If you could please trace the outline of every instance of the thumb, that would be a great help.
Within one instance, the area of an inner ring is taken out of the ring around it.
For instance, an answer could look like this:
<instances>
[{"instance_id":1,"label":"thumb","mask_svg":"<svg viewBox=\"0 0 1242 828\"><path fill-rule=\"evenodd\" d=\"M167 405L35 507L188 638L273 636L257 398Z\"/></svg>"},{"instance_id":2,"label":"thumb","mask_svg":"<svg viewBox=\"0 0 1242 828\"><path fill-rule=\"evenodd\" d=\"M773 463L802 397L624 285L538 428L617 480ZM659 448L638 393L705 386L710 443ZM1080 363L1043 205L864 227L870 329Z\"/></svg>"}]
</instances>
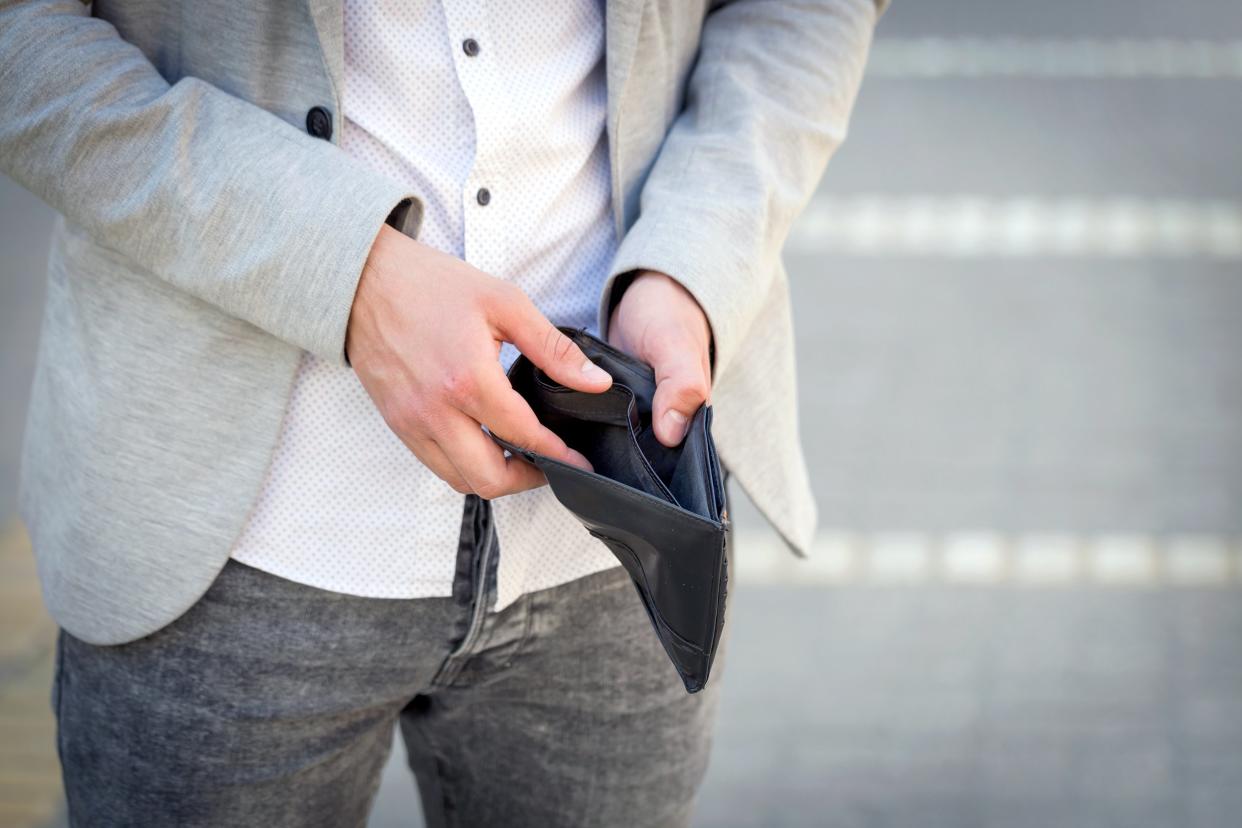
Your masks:
<instances>
[{"instance_id":1,"label":"thumb","mask_svg":"<svg viewBox=\"0 0 1242 828\"><path fill-rule=\"evenodd\" d=\"M599 393L609 388L613 380L608 373L587 358L578 346L567 336L553 325L520 290L514 300L508 303L497 320L497 325L506 340L513 343L526 357L555 381L573 389L590 393Z\"/></svg>"},{"instance_id":2,"label":"thumb","mask_svg":"<svg viewBox=\"0 0 1242 828\"><path fill-rule=\"evenodd\" d=\"M710 383L707 370L694 355L692 351L687 350L661 365L655 365L657 377L657 386L653 401L653 429L659 442L670 448L679 445L684 438L691 418L708 399L710 391Z\"/></svg>"}]
</instances>

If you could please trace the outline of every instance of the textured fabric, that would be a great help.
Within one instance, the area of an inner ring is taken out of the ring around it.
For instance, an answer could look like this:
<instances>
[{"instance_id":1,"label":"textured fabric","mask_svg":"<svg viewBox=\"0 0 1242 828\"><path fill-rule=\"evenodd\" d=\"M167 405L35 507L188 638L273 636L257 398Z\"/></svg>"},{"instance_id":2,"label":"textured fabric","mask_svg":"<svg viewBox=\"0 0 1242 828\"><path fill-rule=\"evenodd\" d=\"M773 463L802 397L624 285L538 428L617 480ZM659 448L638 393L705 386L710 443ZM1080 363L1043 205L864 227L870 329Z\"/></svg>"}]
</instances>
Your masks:
<instances>
[{"instance_id":1,"label":"textured fabric","mask_svg":"<svg viewBox=\"0 0 1242 828\"><path fill-rule=\"evenodd\" d=\"M52 243L45 319L24 447L22 508L38 559L47 607L60 624L84 641L121 643L157 630L184 612L211 586L263 485L303 349L331 361L342 356L343 327L368 245L385 215L407 194L415 198L398 225L417 235L422 201L335 147L302 134L310 107L325 106L342 134L343 12L339 1L96 0L88 10L68 0L0 2L0 166L66 216ZM799 446L786 278L776 257L790 222L843 133L866 56L877 9L870 0L608 0L605 8L607 127L614 227L621 243L609 277L641 264L658 266L687 285L711 317L720 358L713 391L714 430L722 462L795 549L806 548L813 534L815 508Z\"/></svg>"},{"instance_id":2,"label":"textured fabric","mask_svg":"<svg viewBox=\"0 0 1242 828\"><path fill-rule=\"evenodd\" d=\"M693 796L705 773L717 696L713 687L688 697L660 648L630 582L619 570L605 571L552 589L527 594L501 613L484 615L473 626L472 598L369 599L321 591L231 561L205 596L186 615L149 637L118 647L96 647L62 632L54 693L71 825L286 826L297 828L364 826L387 757L394 724L400 721L430 827L680 826L688 823Z\"/></svg>"},{"instance_id":3,"label":"textured fabric","mask_svg":"<svg viewBox=\"0 0 1242 828\"><path fill-rule=\"evenodd\" d=\"M361 163L421 196L423 211L419 240L519 285L554 323L594 329L597 301L617 244L611 219L605 116L603 7L599 0L557 4L536 15L517 1L382 3L346 0L342 150ZM396 599L451 594L461 496L419 462L389 429L350 367L307 353L300 367L264 488L232 553L235 559L297 582L356 595ZM616 559L542 489L497 501L498 529L505 551L501 561L498 608L503 608L524 591L541 589L616 565ZM475 195L485 185L491 198L484 207ZM470 37L479 49L467 56L462 45ZM501 353L506 367L516 352L508 345Z\"/></svg>"},{"instance_id":4,"label":"textured fabric","mask_svg":"<svg viewBox=\"0 0 1242 828\"><path fill-rule=\"evenodd\" d=\"M623 103L617 131L626 137L668 133L649 168L614 171L614 184L624 192L622 224L627 228L600 303L600 327L605 333L615 277L643 267L671 274L695 296L711 323L715 351L713 399L717 414L713 425L721 457L760 509L796 551L808 549L815 530L816 512L798 434L793 343L786 276L779 255L794 219L808 201L830 157L843 139L861 77L877 9L870 0L723 3L703 20L694 72L671 126L657 107ZM650 5L639 29L640 40L659 24Z\"/></svg>"}]
</instances>

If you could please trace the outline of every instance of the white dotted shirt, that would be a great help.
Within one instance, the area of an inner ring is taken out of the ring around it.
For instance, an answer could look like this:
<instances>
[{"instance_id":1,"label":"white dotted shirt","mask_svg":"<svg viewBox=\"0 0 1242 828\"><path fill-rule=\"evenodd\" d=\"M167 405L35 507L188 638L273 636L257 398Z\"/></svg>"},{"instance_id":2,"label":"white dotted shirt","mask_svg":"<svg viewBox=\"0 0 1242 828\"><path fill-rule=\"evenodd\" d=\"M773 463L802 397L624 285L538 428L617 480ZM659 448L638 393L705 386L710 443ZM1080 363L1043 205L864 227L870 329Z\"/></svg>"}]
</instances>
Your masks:
<instances>
[{"instance_id":1,"label":"white dotted shirt","mask_svg":"<svg viewBox=\"0 0 1242 828\"><path fill-rule=\"evenodd\" d=\"M594 328L598 297L616 246L610 210L602 0L544 4L536 9L521 0L385 2L345 0L344 150L422 196L425 212L419 240L519 285L554 323ZM323 589L369 597L404 598L451 595L464 498L436 477L391 433L352 371L305 354L264 488L232 553L235 559L282 577ZM497 610L522 595L617 565L616 560L543 488L493 501L500 550ZM506 344L500 357L506 368L517 353ZM491 194L485 207L478 202L480 187Z\"/></svg>"}]
</instances>

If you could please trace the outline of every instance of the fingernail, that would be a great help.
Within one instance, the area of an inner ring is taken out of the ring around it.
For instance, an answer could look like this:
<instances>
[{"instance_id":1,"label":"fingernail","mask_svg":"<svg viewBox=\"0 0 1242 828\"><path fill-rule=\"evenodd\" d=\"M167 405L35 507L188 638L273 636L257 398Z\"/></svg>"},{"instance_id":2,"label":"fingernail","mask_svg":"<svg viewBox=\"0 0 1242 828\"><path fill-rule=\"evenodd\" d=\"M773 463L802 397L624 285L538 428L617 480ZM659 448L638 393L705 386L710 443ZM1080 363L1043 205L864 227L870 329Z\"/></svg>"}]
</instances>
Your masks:
<instances>
[{"instance_id":1,"label":"fingernail","mask_svg":"<svg viewBox=\"0 0 1242 828\"><path fill-rule=\"evenodd\" d=\"M568 449L569 456L573 464L588 471L594 471L593 466L585 456L573 449Z\"/></svg>"},{"instance_id":2,"label":"fingernail","mask_svg":"<svg viewBox=\"0 0 1242 828\"><path fill-rule=\"evenodd\" d=\"M670 409L665 413L665 418L670 435L679 441L684 436L687 420L686 416L681 412L674 409Z\"/></svg>"},{"instance_id":3,"label":"fingernail","mask_svg":"<svg viewBox=\"0 0 1242 828\"><path fill-rule=\"evenodd\" d=\"M601 382L610 380L611 376L603 369L588 359L581 365L581 371L586 378L594 382Z\"/></svg>"}]
</instances>

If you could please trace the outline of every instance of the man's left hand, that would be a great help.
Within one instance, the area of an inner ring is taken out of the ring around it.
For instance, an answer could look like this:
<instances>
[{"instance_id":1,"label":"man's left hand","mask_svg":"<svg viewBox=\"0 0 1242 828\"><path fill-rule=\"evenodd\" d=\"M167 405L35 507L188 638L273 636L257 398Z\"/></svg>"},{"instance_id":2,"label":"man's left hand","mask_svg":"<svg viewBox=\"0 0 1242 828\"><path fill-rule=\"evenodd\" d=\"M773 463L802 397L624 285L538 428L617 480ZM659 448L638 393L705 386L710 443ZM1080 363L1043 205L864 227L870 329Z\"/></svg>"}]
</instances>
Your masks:
<instances>
[{"instance_id":1,"label":"man's left hand","mask_svg":"<svg viewBox=\"0 0 1242 828\"><path fill-rule=\"evenodd\" d=\"M690 417L710 398L711 382L710 348L712 333L706 315L688 290L668 275L654 271L641 271L633 279L612 312L608 337L611 344L650 364L654 368L657 386L653 404L653 426L657 439L666 446L675 447L684 439Z\"/></svg>"}]
</instances>

